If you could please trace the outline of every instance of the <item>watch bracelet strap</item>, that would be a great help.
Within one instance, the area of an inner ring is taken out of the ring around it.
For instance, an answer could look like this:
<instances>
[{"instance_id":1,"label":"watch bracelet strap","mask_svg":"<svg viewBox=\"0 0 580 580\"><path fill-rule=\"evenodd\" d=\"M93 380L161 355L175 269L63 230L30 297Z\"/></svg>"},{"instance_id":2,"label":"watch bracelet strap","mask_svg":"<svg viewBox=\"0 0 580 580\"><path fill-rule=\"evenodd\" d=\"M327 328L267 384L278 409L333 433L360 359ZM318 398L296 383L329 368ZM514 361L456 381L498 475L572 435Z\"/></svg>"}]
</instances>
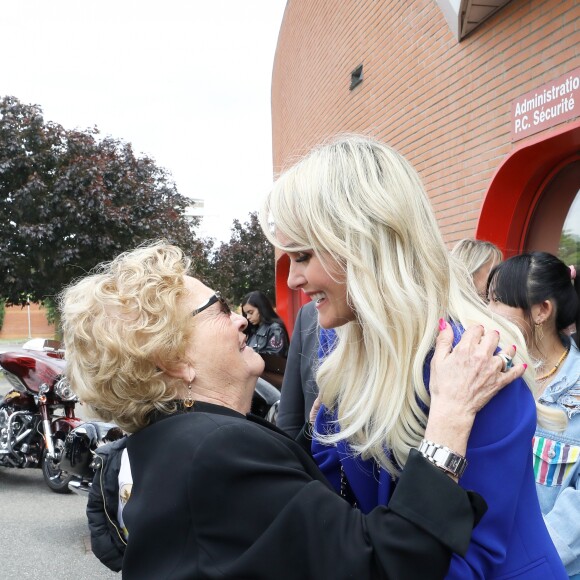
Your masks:
<instances>
[{"instance_id":1,"label":"watch bracelet strap","mask_svg":"<svg viewBox=\"0 0 580 580\"><path fill-rule=\"evenodd\" d=\"M467 466L467 458L454 452L449 448L425 439L423 439L418 446L418 451L428 460L434 465L445 472L459 478L463 475ZM435 455L443 456L443 461Z\"/></svg>"}]
</instances>

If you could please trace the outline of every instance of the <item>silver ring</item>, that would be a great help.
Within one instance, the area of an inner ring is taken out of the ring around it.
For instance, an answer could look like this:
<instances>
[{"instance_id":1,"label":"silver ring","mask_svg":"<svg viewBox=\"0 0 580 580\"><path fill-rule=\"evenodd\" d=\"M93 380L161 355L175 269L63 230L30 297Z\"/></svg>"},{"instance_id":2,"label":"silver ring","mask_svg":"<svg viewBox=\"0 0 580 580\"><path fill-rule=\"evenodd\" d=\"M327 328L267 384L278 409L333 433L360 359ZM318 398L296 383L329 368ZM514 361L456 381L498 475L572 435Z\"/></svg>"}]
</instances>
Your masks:
<instances>
[{"instance_id":1,"label":"silver ring","mask_svg":"<svg viewBox=\"0 0 580 580\"><path fill-rule=\"evenodd\" d=\"M500 372L505 372L513 367L513 358L503 352L499 352L496 356L497 356L502 359L502 368Z\"/></svg>"}]
</instances>

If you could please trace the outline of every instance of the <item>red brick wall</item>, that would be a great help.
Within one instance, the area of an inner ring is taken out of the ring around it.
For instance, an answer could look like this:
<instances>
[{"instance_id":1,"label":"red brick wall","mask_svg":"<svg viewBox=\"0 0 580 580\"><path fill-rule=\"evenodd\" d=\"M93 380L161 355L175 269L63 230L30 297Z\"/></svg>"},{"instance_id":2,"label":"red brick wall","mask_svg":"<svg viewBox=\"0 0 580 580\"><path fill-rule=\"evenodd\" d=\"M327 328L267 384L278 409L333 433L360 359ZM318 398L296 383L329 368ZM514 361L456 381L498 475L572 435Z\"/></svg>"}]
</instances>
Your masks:
<instances>
[{"instance_id":1,"label":"red brick wall","mask_svg":"<svg viewBox=\"0 0 580 580\"><path fill-rule=\"evenodd\" d=\"M3 327L0 331L0 340L9 339L23 339L29 337L28 311L27 307L14 306L5 308L6 310ZM37 304L30 304L30 323L31 337L53 338L55 332L54 325L49 325L46 318L46 310Z\"/></svg>"},{"instance_id":2,"label":"red brick wall","mask_svg":"<svg viewBox=\"0 0 580 580\"><path fill-rule=\"evenodd\" d=\"M473 235L483 199L494 173L513 148L510 130L512 100L580 66L580 2L576 0L513 0L460 43L455 40L435 0L288 0L279 38L273 71L272 96L274 168L276 172L325 138L341 132L367 133L387 142L403 153L419 171L434 205L444 237L450 245L462 237ZM350 92L350 72L363 63L364 82Z\"/></svg>"}]
</instances>

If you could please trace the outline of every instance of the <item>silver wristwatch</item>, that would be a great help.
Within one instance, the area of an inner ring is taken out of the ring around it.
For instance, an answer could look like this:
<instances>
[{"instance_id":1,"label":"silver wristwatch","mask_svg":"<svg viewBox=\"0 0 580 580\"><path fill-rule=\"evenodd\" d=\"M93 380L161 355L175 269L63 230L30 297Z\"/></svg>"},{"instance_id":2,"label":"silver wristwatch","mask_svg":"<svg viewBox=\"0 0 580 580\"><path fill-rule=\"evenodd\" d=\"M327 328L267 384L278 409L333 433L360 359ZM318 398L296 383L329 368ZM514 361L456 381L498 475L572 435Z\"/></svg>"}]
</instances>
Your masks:
<instances>
[{"instance_id":1,"label":"silver wristwatch","mask_svg":"<svg viewBox=\"0 0 580 580\"><path fill-rule=\"evenodd\" d=\"M462 476L467 466L467 461L465 457L455 453L446 447L430 441L423 439L418 447L418 451L427 459L437 467L450 474L458 478Z\"/></svg>"}]
</instances>

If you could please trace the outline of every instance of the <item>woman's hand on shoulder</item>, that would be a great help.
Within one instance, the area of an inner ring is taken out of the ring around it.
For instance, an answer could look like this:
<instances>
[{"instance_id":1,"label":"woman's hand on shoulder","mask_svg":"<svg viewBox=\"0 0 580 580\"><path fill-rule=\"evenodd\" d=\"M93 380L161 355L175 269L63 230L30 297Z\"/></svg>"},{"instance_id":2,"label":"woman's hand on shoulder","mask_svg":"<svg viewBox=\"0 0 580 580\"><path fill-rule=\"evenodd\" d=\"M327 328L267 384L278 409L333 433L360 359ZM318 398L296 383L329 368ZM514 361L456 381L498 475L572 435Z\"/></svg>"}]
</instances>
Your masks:
<instances>
[{"instance_id":1,"label":"woman's hand on shoulder","mask_svg":"<svg viewBox=\"0 0 580 580\"><path fill-rule=\"evenodd\" d=\"M494 354L498 347L500 336L496 330L486 330L480 325L474 325L465 331L457 345L453 347L453 328L442 319L440 325L440 332L437 338L434 355L432 359L430 380L431 410L449 418L464 418L471 428L476 413L505 386L524 374L525 367L522 363L506 369L506 360ZM502 352L510 361L515 354L515 348L511 347Z\"/></svg>"},{"instance_id":2,"label":"woman's hand on shoulder","mask_svg":"<svg viewBox=\"0 0 580 580\"><path fill-rule=\"evenodd\" d=\"M465 331L457 345L453 347L453 328L442 319L433 357L431 362L430 387L431 400L425 438L447 447L461 455L465 454L467 443L477 412L505 386L524 374L525 366L520 364L506 369L506 361L502 357L494 355L499 343L499 333L494 330L487 331L480 325L471 326ZM510 361L515 353L514 348L503 351Z\"/></svg>"}]
</instances>

